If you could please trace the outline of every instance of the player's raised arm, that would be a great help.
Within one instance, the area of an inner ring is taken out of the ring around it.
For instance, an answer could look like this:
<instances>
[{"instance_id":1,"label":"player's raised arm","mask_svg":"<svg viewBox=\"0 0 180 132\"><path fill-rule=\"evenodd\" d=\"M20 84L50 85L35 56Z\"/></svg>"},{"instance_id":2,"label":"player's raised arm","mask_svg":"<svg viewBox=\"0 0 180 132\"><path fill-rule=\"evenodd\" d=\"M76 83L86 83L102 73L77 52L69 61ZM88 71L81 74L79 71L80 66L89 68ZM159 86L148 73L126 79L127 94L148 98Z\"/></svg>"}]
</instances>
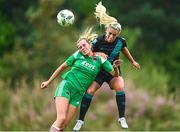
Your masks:
<instances>
[{"instance_id":1,"label":"player's raised arm","mask_svg":"<svg viewBox=\"0 0 180 132\"><path fill-rule=\"evenodd\" d=\"M126 57L132 64L136 69L140 69L140 67L139 63L135 61L128 49L125 47L122 49L122 52Z\"/></svg>"}]
</instances>

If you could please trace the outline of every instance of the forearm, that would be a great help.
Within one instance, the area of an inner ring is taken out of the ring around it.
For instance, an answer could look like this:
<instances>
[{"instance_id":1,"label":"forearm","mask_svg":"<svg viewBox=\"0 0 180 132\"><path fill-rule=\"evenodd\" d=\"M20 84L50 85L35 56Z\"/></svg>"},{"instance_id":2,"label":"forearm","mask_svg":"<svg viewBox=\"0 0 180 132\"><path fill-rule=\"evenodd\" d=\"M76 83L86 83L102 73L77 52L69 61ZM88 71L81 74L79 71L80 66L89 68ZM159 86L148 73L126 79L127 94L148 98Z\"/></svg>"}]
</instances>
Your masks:
<instances>
[{"instance_id":1,"label":"forearm","mask_svg":"<svg viewBox=\"0 0 180 132\"><path fill-rule=\"evenodd\" d=\"M140 69L140 65L135 61L126 47L125 46L122 50L123 53L126 57L132 64L136 69Z\"/></svg>"},{"instance_id":2,"label":"forearm","mask_svg":"<svg viewBox=\"0 0 180 132\"><path fill-rule=\"evenodd\" d=\"M135 61L129 51L125 46L122 50L123 53L128 60L132 63Z\"/></svg>"},{"instance_id":3,"label":"forearm","mask_svg":"<svg viewBox=\"0 0 180 132\"><path fill-rule=\"evenodd\" d=\"M113 67L114 70L113 75L113 76L118 77L119 75L119 71L118 67Z\"/></svg>"},{"instance_id":4,"label":"forearm","mask_svg":"<svg viewBox=\"0 0 180 132\"><path fill-rule=\"evenodd\" d=\"M118 59L114 61L113 64L113 73L112 71L113 74L112 75L116 77L120 76L119 75L119 68L118 68L122 62L122 60Z\"/></svg>"},{"instance_id":5,"label":"forearm","mask_svg":"<svg viewBox=\"0 0 180 132\"><path fill-rule=\"evenodd\" d=\"M58 67L51 76L48 80L49 83L51 83L60 73L66 69L67 65L68 64L64 63Z\"/></svg>"}]
</instances>

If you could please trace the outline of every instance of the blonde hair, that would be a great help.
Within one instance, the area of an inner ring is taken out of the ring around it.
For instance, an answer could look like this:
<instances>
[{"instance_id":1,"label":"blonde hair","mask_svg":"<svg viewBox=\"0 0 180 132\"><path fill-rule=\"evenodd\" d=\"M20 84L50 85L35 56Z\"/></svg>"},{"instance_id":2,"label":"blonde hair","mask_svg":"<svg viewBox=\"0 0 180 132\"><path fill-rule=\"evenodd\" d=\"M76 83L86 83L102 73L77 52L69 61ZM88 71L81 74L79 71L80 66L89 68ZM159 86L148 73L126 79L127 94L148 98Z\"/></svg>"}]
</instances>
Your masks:
<instances>
[{"instance_id":1,"label":"blonde hair","mask_svg":"<svg viewBox=\"0 0 180 132\"><path fill-rule=\"evenodd\" d=\"M92 31L93 27L89 27L91 28L87 28L80 36L77 42L77 43L82 40L85 39L90 45L94 39L97 38L98 35L96 33L92 33Z\"/></svg>"},{"instance_id":2,"label":"blonde hair","mask_svg":"<svg viewBox=\"0 0 180 132\"><path fill-rule=\"evenodd\" d=\"M120 33L121 29L121 26L118 22L116 18L113 17L108 15L106 12L106 7L102 5L102 4L101 0L96 6L95 11L95 13L94 13L97 19L99 20L100 24L105 25L106 28L110 26L111 27L119 31Z\"/></svg>"}]
</instances>

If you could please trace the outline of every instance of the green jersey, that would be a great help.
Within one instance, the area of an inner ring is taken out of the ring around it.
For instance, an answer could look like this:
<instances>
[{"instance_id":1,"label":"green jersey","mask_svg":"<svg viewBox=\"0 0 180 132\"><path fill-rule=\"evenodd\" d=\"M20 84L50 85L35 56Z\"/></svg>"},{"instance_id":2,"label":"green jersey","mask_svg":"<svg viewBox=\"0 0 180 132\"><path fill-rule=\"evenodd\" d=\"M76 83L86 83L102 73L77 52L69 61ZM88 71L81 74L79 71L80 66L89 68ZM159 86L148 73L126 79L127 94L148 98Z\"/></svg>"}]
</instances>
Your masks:
<instances>
[{"instance_id":1,"label":"green jersey","mask_svg":"<svg viewBox=\"0 0 180 132\"><path fill-rule=\"evenodd\" d=\"M107 71L107 72L111 72L113 69L113 68L111 64L108 60L101 57L97 55L91 56L93 57L86 56L81 53L78 51L76 52L66 60L67 65L71 67L71 70L66 73L63 77L63 79L68 80L71 82L78 91L83 92L86 90L93 81L100 70L103 69Z\"/></svg>"}]
</instances>

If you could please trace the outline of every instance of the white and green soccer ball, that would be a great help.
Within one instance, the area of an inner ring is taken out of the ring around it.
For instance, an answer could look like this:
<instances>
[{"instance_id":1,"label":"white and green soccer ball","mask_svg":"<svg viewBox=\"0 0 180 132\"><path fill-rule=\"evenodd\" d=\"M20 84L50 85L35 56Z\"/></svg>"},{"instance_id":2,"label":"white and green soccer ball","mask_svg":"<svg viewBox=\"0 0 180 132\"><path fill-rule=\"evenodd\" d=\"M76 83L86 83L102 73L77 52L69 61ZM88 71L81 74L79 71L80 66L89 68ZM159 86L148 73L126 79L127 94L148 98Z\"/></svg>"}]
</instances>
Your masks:
<instances>
[{"instance_id":1,"label":"white and green soccer ball","mask_svg":"<svg viewBox=\"0 0 180 132\"><path fill-rule=\"evenodd\" d=\"M64 9L60 11L57 15L57 22L62 26L68 26L73 24L74 22L75 17L74 16L73 12L67 9Z\"/></svg>"}]
</instances>

